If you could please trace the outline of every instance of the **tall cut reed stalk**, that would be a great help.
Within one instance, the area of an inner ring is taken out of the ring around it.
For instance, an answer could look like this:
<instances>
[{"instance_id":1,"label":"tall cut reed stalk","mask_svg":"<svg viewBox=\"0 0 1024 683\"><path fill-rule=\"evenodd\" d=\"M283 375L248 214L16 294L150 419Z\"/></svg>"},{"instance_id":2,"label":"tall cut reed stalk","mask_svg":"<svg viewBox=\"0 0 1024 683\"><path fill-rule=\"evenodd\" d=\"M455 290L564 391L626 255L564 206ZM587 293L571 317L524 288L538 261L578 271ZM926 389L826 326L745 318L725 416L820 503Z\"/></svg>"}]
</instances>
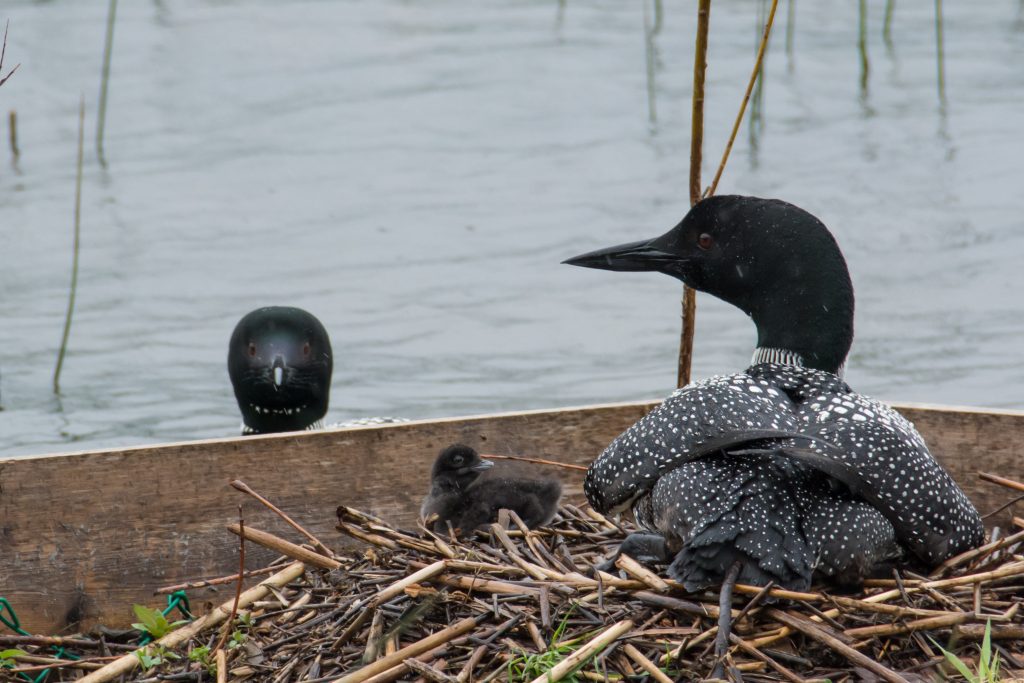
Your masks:
<instances>
[{"instance_id":1,"label":"tall cut reed stalk","mask_svg":"<svg viewBox=\"0 0 1024 683\"><path fill-rule=\"evenodd\" d=\"M866 96L868 88L868 83L870 66L867 49L867 4L866 0L859 0L858 5L858 42L857 42L861 65L860 87L862 97Z\"/></svg>"},{"instance_id":2,"label":"tall cut reed stalk","mask_svg":"<svg viewBox=\"0 0 1024 683\"><path fill-rule=\"evenodd\" d=\"M692 206L701 199L701 176L705 83L711 0L699 0L694 65L694 80L692 100L691 144L689 184L689 194ZM696 301L695 290L684 285L684 292L682 306L682 326L677 374L677 386L682 387L690 382L692 361Z\"/></svg>"},{"instance_id":3,"label":"tall cut reed stalk","mask_svg":"<svg viewBox=\"0 0 1024 683\"><path fill-rule=\"evenodd\" d=\"M765 22L753 69L730 135L721 160L712 182L703 196L707 197L714 195L727 162L749 101L756 82L763 80L763 62L771 33L778 4L778 0L773 0Z\"/></svg>"},{"instance_id":4,"label":"tall cut reed stalk","mask_svg":"<svg viewBox=\"0 0 1024 683\"><path fill-rule=\"evenodd\" d=\"M116 14L117 0L110 0L108 8L100 93L97 120L96 145L98 158L104 169L107 165L104 150L104 140L106 109L109 85L110 67L112 56L113 40Z\"/></svg>"},{"instance_id":5,"label":"tall cut reed stalk","mask_svg":"<svg viewBox=\"0 0 1024 683\"><path fill-rule=\"evenodd\" d=\"M17 115L16 110L12 109L9 113L8 121L9 125L9 143L12 155L12 160L14 164L17 164L20 154L20 150L18 146L17 135Z\"/></svg>"},{"instance_id":6,"label":"tall cut reed stalk","mask_svg":"<svg viewBox=\"0 0 1024 683\"><path fill-rule=\"evenodd\" d=\"M656 100L655 69L657 56L654 38L656 34L655 25L652 25L648 0L643 0L643 17L645 44L646 76L648 107L648 118L650 123L656 123L657 119ZM654 0L656 5L660 5L660 0ZM660 15L660 10L656 7L655 11Z\"/></svg>"},{"instance_id":7,"label":"tall cut reed stalk","mask_svg":"<svg viewBox=\"0 0 1024 683\"><path fill-rule=\"evenodd\" d=\"M887 48L890 52L893 50L892 31L892 23L895 5L895 0L887 0L885 10L883 28L883 39Z\"/></svg>"}]
</instances>

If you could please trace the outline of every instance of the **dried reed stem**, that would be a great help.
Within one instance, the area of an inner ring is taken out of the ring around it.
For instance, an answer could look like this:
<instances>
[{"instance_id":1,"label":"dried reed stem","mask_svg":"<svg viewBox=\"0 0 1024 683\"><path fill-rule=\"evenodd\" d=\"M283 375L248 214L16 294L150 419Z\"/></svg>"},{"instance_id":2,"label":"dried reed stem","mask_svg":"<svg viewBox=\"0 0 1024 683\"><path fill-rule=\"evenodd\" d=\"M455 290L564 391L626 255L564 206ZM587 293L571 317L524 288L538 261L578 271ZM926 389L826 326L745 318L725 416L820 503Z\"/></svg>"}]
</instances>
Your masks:
<instances>
[{"instance_id":1,"label":"dried reed stem","mask_svg":"<svg viewBox=\"0 0 1024 683\"><path fill-rule=\"evenodd\" d=\"M205 587L236 582L240 577L236 574L219 577L213 579L201 580L168 586L160 587L154 591L154 595L164 595L174 593L180 590L192 590ZM272 573L280 569L277 565L246 571L243 578L249 578Z\"/></svg>"},{"instance_id":2,"label":"dried reed stem","mask_svg":"<svg viewBox=\"0 0 1024 683\"><path fill-rule=\"evenodd\" d=\"M213 650L219 654L227 640L228 636L231 631L231 627L237 614L238 604L242 590L243 577L245 573L245 528L241 505L238 505L239 546L239 568L234 602L232 606L232 611L222 630L222 634ZM218 667L218 679L221 674L220 667Z\"/></svg>"},{"instance_id":3,"label":"dried reed stem","mask_svg":"<svg viewBox=\"0 0 1024 683\"><path fill-rule=\"evenodd\" d=\"M403 664L409 659L430 650L472 630L478 623L478 618L466 618L445 629L403 648L345 676L336 679L335 683L362 683L376 674L381 673L399 664Z\"/></svg>"},{"instance_id":4,"label":"dried reed stem","mask_svg":"<svg viewBox=\"0 0 1024 683\"><path fill-rule=\"evenodd\" d=\"M632 628L634 623L630 620L623 620L613 625L590 640L586 644L558 663L543 675L533 680L532 683L556 683L573 672L578 667L600 652L613 642Z\"/></svg>"},{"instance_id":5,"label":"dried reed stem","mask_svg":"<svg viewBox=\"0 0 1024 683\"><path fill-rule=\"evenodd\" d=\"M264 531L248 527L243 530L238 524L226 526L228 531L264 547L274 550L293 559L298 560L317 567L330 570L341 568L341 563L333 559L289 542L274 535Z\"/></svg>"},{"instance_id":6,"label":"dried reed stem","mask_svg":"<svg viewBox=\"0 0 1024 683\"><path fill-rule=\"evenodd\" d=\"M268 500L256 492L243 481L237 479L229 483L232 487L252 497L279 516L294 529L307 538L316 549L322 554L328 557L334 558L334 553L328 548L314 535L296 522L289 516Z\"/></svg>"},{"instance_id":7,"label":"dried reed stem","mask_svg":"<svg viewBox=\"0 0 1024 683\"><path fill-rule=\"evenodd\" d=\"M759 46L753 70L751 74L729 138L713 180L711 184L704 193L704 197L713 196L717 189L718 184L723 173L741 124L754 87L762 71L762 65L771 32L778 3L778 0L772 0L772 2Z\"/></svg>"},{"instance_id":8,"label":"dried reed stem","mask_svg":"<svg viewBox=\"0 0 1024 683\"><path fill-rule=\"evenodd\" d=\"M488 459L494 459L518 461L544 465L566 469L581 471L587 471L588 467L579 465L548 460L537 458L520 456L489 454L481 454L481 457Z\"/></svg>"},{"instance_id":9,"label":"dried reed stem","mask_svg":"<svg viewBox=\"0 0 1024 683\"><path fill-rule=\"evenodd\" d=\"M5 24L5 29L2 48L0 48L0 73L2 73L3 61L5 56L7 41L7 35L9 27L9 20ZM9 78L17 71L21 64L19 63L5 76L0 76L0 86L4 85Z\"/></svg>"},{"instance_id":10,"label":"dried reed stem","mask_svg":"<svg viewBox=\"0 0 1024 683\"><path fill-rule=\"evenodd\" d=\"M705 84L711 0L699 0L696 39L692 104L689 192L691 206L700 201ZM677 386L682 387L689 384L691 378L696 300L696 291L685 285L682 306L682 326L677 374Z\"/></svg>"},{"instance_id":11,"label":"dried reed stem","mask_svg":"<svg viewBox=\"0 0 1024 683\"><path fill-rule=\"evenodd\" d=\"M779 609L766 610L771 617L815 640L840 654L849 661L870 671L890 683L909 683L907 679L867 656L857 651L809 620L793 616Z\"/></svg>"},{"instance_id":12,"label":"dried reed stem","mask_svg":"<svg viewBox=\"0 0 1024 683\"><path fill-rule=\"evenodd\" d=\"M8 123L9 121L9 143L14 163L16 163L20 156L20 150L18 146L17 135L17 114L16 110L12 109L9 112Z\"/></svg>"},{"instance_id":13,"label":"dried reed stem","mask_svg":"<svg viewBox=\"0 0 1024 683\"><path fill-rule=\"evenodd\" d=\"M978 473L979 479L1019 491L1024 492L1024 483L1019 482L992 474L983 472Z\"/></svg>"}]
</instances>

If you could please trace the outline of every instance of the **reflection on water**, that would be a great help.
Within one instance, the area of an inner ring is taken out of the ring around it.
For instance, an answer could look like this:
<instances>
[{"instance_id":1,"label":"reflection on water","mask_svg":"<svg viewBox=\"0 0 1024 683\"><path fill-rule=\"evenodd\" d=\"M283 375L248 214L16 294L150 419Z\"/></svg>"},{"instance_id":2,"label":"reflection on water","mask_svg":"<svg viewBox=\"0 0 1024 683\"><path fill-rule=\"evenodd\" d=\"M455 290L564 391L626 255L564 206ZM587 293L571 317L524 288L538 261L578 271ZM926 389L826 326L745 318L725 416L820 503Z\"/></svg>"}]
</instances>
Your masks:
<instances>
[{"instance_id":1,"label":"reflection on water","mask_svg":"<svg viewBox=\"0 0 1024 683\"><path fill-rule=\"evenodd\" d=\"M107 171L87 149L78 304L59 400L49 392L69 278L77 99L85 91L90 125L95 127L107 3L11 1L3 6L12 23L7 59L23 67L0 91L0 106L18 111L19 160L0 165L0 370L2 454L21 454L230 435L238 423L225 368L227 338L240 315L261 304L293 304L314 311L331 331L337 355L331 418L378 414L424 417L656 397L673 388L678 334L679 286L665 277L580 271L558 263L587 249L664 232L685 212L694 16L668 4L537 0L515 3L320 3L297 0L138 2L118 6L105 138ZM857 331L848 377L856 389L888 399L1022 408L1021 189L1024 14L1020 0L981 4L871 3L862 21L860 4L788 1L785 41L777 30L766 64L761 99L718 190L786 198L817 214L834 230L848 257L858 294ZM764 0L716 4L711 23L705 144L708 167L719 158L753 63ZM742 314L701 295L694 372L697 377L744 367L755 335Z\"/></svg>"}]
</instances>

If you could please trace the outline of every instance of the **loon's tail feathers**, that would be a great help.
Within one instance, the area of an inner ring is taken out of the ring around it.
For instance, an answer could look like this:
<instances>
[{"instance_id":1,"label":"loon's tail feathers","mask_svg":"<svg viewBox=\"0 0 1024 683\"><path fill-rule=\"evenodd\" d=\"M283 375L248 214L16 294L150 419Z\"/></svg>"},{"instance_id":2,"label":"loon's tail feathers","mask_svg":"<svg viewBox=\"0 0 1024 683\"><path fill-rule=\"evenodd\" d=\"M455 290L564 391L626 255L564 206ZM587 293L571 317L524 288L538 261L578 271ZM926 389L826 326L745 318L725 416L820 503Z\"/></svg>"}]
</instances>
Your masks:
<instances>
[{"instance_id":1,"label":"loon's tail feathers","mask_svg":"<svg viewBox=\"0 0 1024 683\"><path fill-rule=\"evenodd\" d=\"M804 490L803 477L795 476L786 458L717 458L688 463L660 479L653 493L654 499L671 500L676 504L666 505L654 521L659 531L678 540L681 548L668 568L669 575L691 590L721 583L736 561L741 565L739 582L753 585L764 585L771 581L786 588L802 590L810 585L814 552L802 530L798 503Z\"/></svg>"},{"instance_id":2,"label":"loon's tail feathers","mask_svg":"<svg viewBox=\"0 0 1024 683\"><path fill-rule=\"evenodd\" d=\"M876 485L874 485L855 468L826 454L839 450L835 446L823 442L828 447L822 451L806 448L786 446L739 449L728 451L733 455L783 456L808 466L843 484L856 496L881 513L892 526L898 539L903 540L926 535L925 546L933 550L948 544L948 539L928 529L912 525L888 502L881 496Z\"/></svg>"},{"instance_id":3,"label":"loon's tail feathers","mask_svg":"<svg viewBox=\"0 0 1024 683\"><path fill-rule=\"evenodd\" d=\"M780 563L767 570L760 561L735 545L727 542L720 542L698 545L696 539L679 551L667 569L668 576L681 583L687 591L694 592L721 584L730 567L738 561L741 566L737 583L749 585L764 586L771 582L787 590L806 591L811 585L812 569L808 561L801 566L788 563ZM805 551L800 554L805 560L809 559Z\"/></svg>"}]
</instances>

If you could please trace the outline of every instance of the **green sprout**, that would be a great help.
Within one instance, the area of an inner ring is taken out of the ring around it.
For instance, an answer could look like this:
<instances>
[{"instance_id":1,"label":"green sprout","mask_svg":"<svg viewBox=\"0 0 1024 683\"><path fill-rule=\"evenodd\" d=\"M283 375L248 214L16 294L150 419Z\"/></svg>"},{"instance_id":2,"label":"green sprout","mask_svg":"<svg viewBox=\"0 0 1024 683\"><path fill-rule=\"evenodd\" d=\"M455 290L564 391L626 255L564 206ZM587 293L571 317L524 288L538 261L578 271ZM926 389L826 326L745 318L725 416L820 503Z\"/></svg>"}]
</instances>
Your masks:
<instances>
[{"instance_id":1,"label":"green sprout","mask_svg":"<svg viewBox=\"0 0 1024 683\"><path fill-rule=\"evenodd\" d=\"M134 628L147 634L154 639L159 639L174 629L181 625L188 623L185 619L173 622L168 622L167 618L161 611L149 608L139 604L133 604L133 610L139 621L132 624Z\"/></svg>"},{"instance_id":2,"label":"green sprout","mask_svg":"<svg viewBox=\"0 0 1024 683\"><path fill-rule=\"evenodd\" d=\"M139 661L144 671L148 671L168 661L180 659L180 656L172 652L168 651L165 647L158 644L152 644L144 648L135 651L135 654Z\"/></svg>"},{"instance_id":3,"label":"green sprout","mask_svg":"<svg viewBox=\"0 0 1024 683\"><path fill-rule=\"evenodd\" d=\"M18 649L9 649L0 651L0 668L13 668L15 664L15 658L27 654L25 651Z\"/></svg>"},{"instance_id":4,"label":"green sprout","mask_svg":"<svg viewBox=\"0 0 1024 683\"><path fill-rule=\"evenodd\" d=\"M972 672L967 664L955 654L947 650L933 640L933 644L940 649L946 658L969 683L999 683L1000 679L999 672L1000 664L998 652L994 652L991 643L991 621L987 621L981 646L977 672Z\"/></svg>"}]
</instances>

